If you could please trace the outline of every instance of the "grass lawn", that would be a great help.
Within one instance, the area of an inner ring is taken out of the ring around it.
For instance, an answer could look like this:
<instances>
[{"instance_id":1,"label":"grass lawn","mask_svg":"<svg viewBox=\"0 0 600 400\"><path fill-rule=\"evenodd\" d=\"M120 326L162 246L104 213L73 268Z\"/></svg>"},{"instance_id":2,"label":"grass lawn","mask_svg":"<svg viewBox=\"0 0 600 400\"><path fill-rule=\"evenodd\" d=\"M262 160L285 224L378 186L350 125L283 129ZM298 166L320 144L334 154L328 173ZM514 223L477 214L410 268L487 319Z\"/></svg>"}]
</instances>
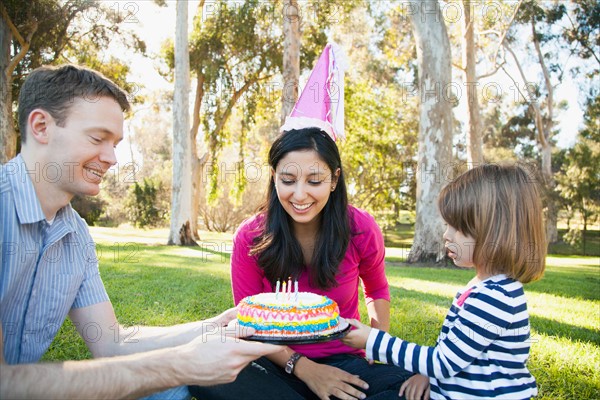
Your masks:
<instances>
[{"instance_id":1,"label":"grass lawn","mask_svg":"<svg viewBox=\"0 0 600 400\"><path fill-rule=\"evenodd\" d=\"M210 317L233 305L230 286L229 255L231 248L231 234L203 233L202 248L182 248L163 246L167 236L167 230L147 230L92 228L92 234L97 241L101 274L121 325L168 325ZM549 255L547 262L547 271L542 280L525 286L532 327L530 369L537 379L540 399L600 399L600 257L594 257ZM470 280L473 272L452 268L407 266L401 262L407 254L407 247L403 245L409 233L400 231L393 237L386 235L387 243L394 242L397 247L388 249L387 275L391 286L392 334L425 345L434 344L447 311L457 290ZM84 359L91 356L71 324L67 320L45 356L44 360ZM366 309L361 302L361 315L366 316Z\"/></svg>"}]
</instances>

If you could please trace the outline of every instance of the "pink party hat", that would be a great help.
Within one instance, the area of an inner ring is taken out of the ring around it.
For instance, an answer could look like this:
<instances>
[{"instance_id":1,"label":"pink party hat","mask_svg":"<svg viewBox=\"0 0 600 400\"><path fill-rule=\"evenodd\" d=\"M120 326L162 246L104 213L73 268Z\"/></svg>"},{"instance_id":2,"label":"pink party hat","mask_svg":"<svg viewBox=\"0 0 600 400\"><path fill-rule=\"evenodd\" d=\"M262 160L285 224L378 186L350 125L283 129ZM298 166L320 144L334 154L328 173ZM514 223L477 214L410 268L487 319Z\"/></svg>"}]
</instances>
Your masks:
<instances>
[{"instance_id":1,"label":"pink party hat","mask_svg":"<svg viewBox=\"0 0 600 400\"><path fill-rule=\"evenodd\" d=\"M325 48L319 58L298 100L284 124L280 129L282 132L297 129L316 127L328 133L334 141L338 138L344 138L344 72L347 68L347 62L341 48L334 43L330 43Z\"/></svg>"}]
</instances>

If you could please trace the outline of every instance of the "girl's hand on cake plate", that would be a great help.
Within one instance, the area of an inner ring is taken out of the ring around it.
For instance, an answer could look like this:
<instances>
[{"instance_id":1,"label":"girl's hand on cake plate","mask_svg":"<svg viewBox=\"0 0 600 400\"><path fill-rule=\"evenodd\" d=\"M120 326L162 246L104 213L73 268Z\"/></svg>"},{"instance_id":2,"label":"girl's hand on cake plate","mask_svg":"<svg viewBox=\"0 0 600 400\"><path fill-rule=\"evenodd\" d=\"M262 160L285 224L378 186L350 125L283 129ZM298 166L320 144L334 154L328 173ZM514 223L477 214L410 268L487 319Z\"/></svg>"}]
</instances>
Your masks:
<instances>
[{"instance_id":1,"label":"girl's hand on cake plate","mask_svg":"<svg viewBox=\"0 0 600 400\"><path fill-rule=\"evenodd\" d=\"M346 319L347 322L356 329L353 329L344 337L341 340L344 344L354 348L365 349L366 345L370 332L372 328L370 326L366 325L355 319Z\"/></svg>"},{"instance_id":2,"label":"girl's hand on cake plate","mask_svg":"<svg viewBox=\"0 0 600 400\"><path fill-rule=\"evenodd\" d=\"M294 374L300 379L322 400L328 400L334 396L340 399L362 399L366 398L366 394L356 388L368 389L368 384L357 376L335 367L317 363L304 357L297 362Z\"/></svg>"}]
</instances>

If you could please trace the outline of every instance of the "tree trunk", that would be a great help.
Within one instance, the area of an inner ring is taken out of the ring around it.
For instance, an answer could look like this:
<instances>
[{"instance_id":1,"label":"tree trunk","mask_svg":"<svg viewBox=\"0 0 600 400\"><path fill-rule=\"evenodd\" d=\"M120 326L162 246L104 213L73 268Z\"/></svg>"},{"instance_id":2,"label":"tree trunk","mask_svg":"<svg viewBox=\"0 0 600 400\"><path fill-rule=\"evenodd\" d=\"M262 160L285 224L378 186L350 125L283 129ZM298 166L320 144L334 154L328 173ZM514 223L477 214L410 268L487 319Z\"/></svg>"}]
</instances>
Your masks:
<instances>
[{"instance_id":1,"label":"tree trunk","mask_svg":"<svg viewBox=\"0 0 600 400\"><path fill-rule=\"evenodd\" d=\"M173 114L173 169L172 192L171 223L168 244L175 245L197 245L193 238L191 227L192 205L192 150L189 119L190 64L189 63L188 30L188 2L184 0L177 0L177 6L175 48L175 80Z\"/></svg>"},{"instance_id":2,"label":"tree trunk","mask_svg":"<svg viewBox=\"0 0 600 400\"><path fill-rule=\"evenodd\" d=\"M544 182L544 186L546 193L546 236L548 243L554 243L558 241L557 217L558 213L555 197L555 190L556 184L551 167L552 144L547 140L541 145L542 175Z\"/></svg>"},{"instance_id":3,"label":"tree trunk","mask_svg":"<svg viewBox=\"0 0 600 400\"><path fill-rule=\"evenodd\" d=\"M545 62L541 49L535 25L535 20L531 19L532 34L532 38L543 74L544 82L547 92L546 106L547 112L546 119L541 115L541 111L538 105L534 103L536 114L536 126L539 131L538 136L541 148L542 162L542 173L547 195L546 236L548 243L554 243L558 241L558 232L557 228L558 212L555 199L555 191L556 185L553 174L551 164L552 148L551 137L554 124L553 105L553 93L554 89L550 79L550 75Z\"/></svg>"},{"instance_id":4,"label":"tree trunk","mask_svg":"<svg viewBox=\"0 0 600 400\"><path fill-rule=\"evenodd\" d=\"M198 229L199 206L201 199L201 172L204 164L202 160L198 158L197 149L197 140L200 124L200 119L201 105L204 93L204 87L205 77L201 72L197 72L197 80L195 100L194 105L192 126L190 132L192 151L192 211L191 228L192 234L195 240L200 240Z\"/></svg>"},{"instance_id":5,"label":"tree trunk","mask_svg":"<svg viewBox=\"0 0 600 400\"><path fill-rule=\"evenodd\" d=\"M468 108L467 119L467 138L466 142L467 150L467 161L470 168L479 165L483 162L482 127L480 108L478 100L478 79L476 73L475 44L474 37L474 17L471 13L472 9L471 4L471 0L463 0L463 28L464 36L462 50L462 59L464 71L464 80L466 88L467 108Z\"/></svg>"},{"instance_id":6,"label":"tree trunk","mask_svg":"<svg viewBox=\"0 0 600 400\"><path fill-rule=\"evenodd\" d=\"M421 4L411 18L417 49L420 95L421 93L417 176L415 238L407 262L441 261L445 254L443 240L443 221L437 209L437 197L442 187L450 177L448 175L451 157L452 119L452 108L445 91L451 84L451 64L450 45L445 24L438 3L429 1Z\"/></svg>"},{"instance_id":7,"label":"tree trunk","mask_svg":"<svg viewBox=\"0 0 600 400\"><path fill-rule=\"evenodd\" d=\"M283 65L283 80L282 102L281 125L285 124L285 119L291 112L298 97L298 91L300 68L300 20L298 0L285 0L283 3L283 26L284 42Z\"/></svg>"},{"instance_id":8,"label":"tree trunk","mask_svg":"<svg viewBox=\"0 0 600 400\"><path fill-rule=\"evenodd\" d=\"M201 172L204 164L202 160L206 158L206 155L201 159L198 158L197 149L197 140L199 131L201 106L204 94L204 87L205 77L202 71L197 71L196 91L194 104L192 124L190 132L192 151L192 207L191 230L194 240L201 240L198 231L199 208L201 199ZM205 1L201 0L197 7L197 16L203 20L204 16L204 7Z\"/></svg>"},{"instance_id":9,"label":"tree trunk","mask_svg":"<svg viewBox=\"0 0 600 400\"><path fill-rule=\"evenodd\" d=\"M8 68L11 61L10 48L12 37L10 29L3 17L0 20L0 164L4 164L16 155L16 141L17 143L16 133L13 125L12 102L12 75Z\"/></svg>"},{"instance_id":10,"label":"tree trunk","mask_svg":"<svg viewBox=\"0 0 600 400\"><path fill-rule=\"evenodd\" d=\"M551 136L554 124L553 115L553 86L550 80L550 75L543 57L535 24L535 20L532 18L531 22L532 34L532 39L544 78L544 83L547 93L547 97L544 104L538 99L532 99L533 93L526 94L521 91L515 79L509 74L521 96L527 101L533 114L541 156L541 171L544 187L546 203L546 238L549 244L558 241L557 218L558 211L555 199L555 187L556 185L552 171L551 162L552 149ZM508 43L505 40L502 44L512 57L523 82L525 85L532 81L526 77L520 61ZM544 116L539 104L543 104L548 113Z\"/></svg>"}]
</instances>

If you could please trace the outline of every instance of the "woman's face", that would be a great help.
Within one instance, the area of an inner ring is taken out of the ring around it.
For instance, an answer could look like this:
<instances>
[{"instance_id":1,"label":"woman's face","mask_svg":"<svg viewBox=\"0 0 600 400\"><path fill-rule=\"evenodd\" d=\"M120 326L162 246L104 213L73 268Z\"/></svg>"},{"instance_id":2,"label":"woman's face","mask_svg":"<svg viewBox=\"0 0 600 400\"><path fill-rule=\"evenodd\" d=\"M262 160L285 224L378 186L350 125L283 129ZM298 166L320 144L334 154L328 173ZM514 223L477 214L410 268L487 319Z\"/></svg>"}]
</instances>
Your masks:
<instances>
[{"instance_id":1,"label":"woman's face","mask_svg":"<svg viewBox=\"0 0 600 400\"><path fill-rule=\"evenodd\" d=\"M304 151L294 151L287 154L281 159L272 173L279 201L296 224L310 224L318 222L320 213L329 199L331 193L335 188L340 172L339 168L332 172L328 166L313 149Z\"/></svg>"}]
</instances>

